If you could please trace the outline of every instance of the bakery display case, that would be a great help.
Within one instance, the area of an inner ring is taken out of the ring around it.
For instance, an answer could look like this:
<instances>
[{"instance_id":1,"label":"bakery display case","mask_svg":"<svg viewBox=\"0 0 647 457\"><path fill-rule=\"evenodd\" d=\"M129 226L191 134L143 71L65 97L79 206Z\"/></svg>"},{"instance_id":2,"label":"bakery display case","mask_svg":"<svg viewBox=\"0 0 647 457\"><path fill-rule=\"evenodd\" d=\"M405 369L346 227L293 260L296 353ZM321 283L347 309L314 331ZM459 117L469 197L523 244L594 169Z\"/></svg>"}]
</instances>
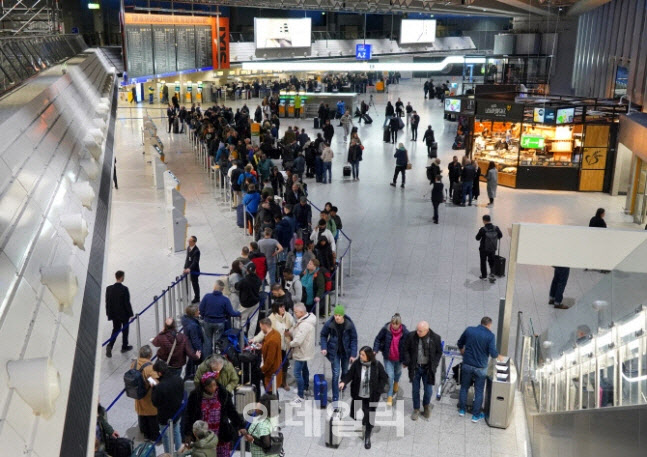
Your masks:
<instances>
[{"instance_id":1,"label":"bakery display case","mask_svg":"<svg viewBox=\"0 0 647 457\"><path fill-rule=\"evenodd\" d=\"M499 184L508 187L516 187L516 178L519 159L520 144L519 135L521 123L501 122L476 119L474 125L472 156L477 162L483 175L488 168L489 162L493 161L496 165L498 173Z\"/></svg>"}]
</instances>

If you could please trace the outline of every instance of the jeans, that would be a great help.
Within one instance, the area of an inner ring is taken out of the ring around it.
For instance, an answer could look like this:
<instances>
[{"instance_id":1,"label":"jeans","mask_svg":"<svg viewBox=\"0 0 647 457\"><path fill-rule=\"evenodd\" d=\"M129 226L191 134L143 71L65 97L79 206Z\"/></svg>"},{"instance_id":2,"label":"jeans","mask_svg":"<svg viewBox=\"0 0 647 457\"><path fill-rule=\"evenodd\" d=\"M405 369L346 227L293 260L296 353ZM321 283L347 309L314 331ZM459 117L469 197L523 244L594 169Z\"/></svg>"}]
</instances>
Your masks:
<instances>
[{"instance_id":1,"label":"jeans","mask_svg":"<svg viewBox=\"0 0 647 457\"><path fill-rule=\"evenodd\" d=\"M204 352L204 359L213 353L213 347L216 342L220 339L225 330L225 323L213 323L204 321L203 326L205 335Z\"/></svg>"},{"instance_id":2,"label":"jeans","mask_svg":"<svg viewBox=\"0 0 647 457\"><path fill-rule=\"evenodd\" d=\"M173 423L172 429L174 445L174 451L178 451L182 445L181 429L180 424L180 419L178 418L176 422ZM163 437L163 444L164 452L171 453L170 446L169 434L169 430L165 430ZM161 424L160 422L159 427L160 433L167 424Z\"/></svg>"},{"instance_id":3,"label":"jeans","mask_svg":"<svg viewBox=\"0 0 647 457\"><path fill-rule=\"evenodd\" d=\"M302 361L294 360L294 376L297 382L298 395L302 400L305 396L305 392L309 387L309 372L308 368L307 361Z\"/></svg>"},{"instance_id":4,"label":"jeans","mask_svg":"<svg viewBox=\"0 0 647 457\"><path fill-rule=\"evenodd\" d=\"M411 125L411 129L412 139L413 141L417 141L418 133L418 126Z\"/></svg>"},{"instance_id":5,"label":"jeans","mask_svg":"<svg viewBox=\"0 0 647 457\"><path fill-rule=\"evenodd\" d=\"M122 348L126 348L128 346L129 326L127 325L128 319L124 321L119 320L115 319L112 321L113 325L113 330L110 341L107 346L112 349L118 337L118 333L121 328L122 331Z\"/></svg>"},{"instance_id":6,"label":"jeans","mask_svg":"<svg viewBox=\"0 0 647 457\"><path fill-rule=\"evenodd\" d=\"M355 162L350 162L352 173L353 180L359 177L359 161L353 161Z\"/></svg>"},{"instance_id":7,"label":"jeans","mask_svg":"<svg viewBox=\"0 0 647 457\"><path fill-rule=\"evenodd\" d=\"M323 173L324 175L323 167L323 163L322 159L318 156L316 157L315 158L315 173L317 182L319 182L323 180Z\"/></svg>"},{"instance_id":8,"label":"jeans","mask_svg":"<svg viewBox=\"0 0 647 457\"><path fill-rule=\"evenodd\" d=\"M384 362L385 371L389 377L389 388L387 396L392 397L394 393L393 390L393 386L394 382L399 382L401 377L402 369L402 363L397 361L393 361L385 359Z\"/></svg>"},{"instance_id":9,"label":"jeans","mask_svg":"<svg viewBox=\"0 0 647 457\"><path fill-rule=\"evenodd\" d=\"M402 174L402 180L401 184L404 186L406 178L406 166L397 166L396 164L393 180L393 184L397 184L397 178L400 173Z\"/></svg>"},{"instance_id":10,"label":"jeans","mask_svg":"<svg viewBox=\"0 0 647 457\"><path fill-rule=\"evenodd\" d=\"M554 300L555 304L561 304L563 300L563 295L569 276L570 272L570 268L566 267L554 267L554 276L552 280L550 288L549 297Z\"/></svg>"},{"instance_id":11,"label":"jeans","mask_svg":"<svg viewBox=\"0 0 647 457\"><path fill-rule=\"evenodd\" d=\"M340 366L341 368L341 375L344 376L348 372L349 364L349 358L344 354L335 354L333 360L331 361L332 375L332 393L333 401L338 401L339 397L339 386L338 388L340 373Z\"/></svg>"},{"instance_id":12,"label":"jeans","mask_svg":"<svg viewBox=\"0 0 647 457\"><path fill-rule=\"evenodd\" d=\"M267 262L267 269L269 276L270 286L274 285L277 281L276 280L276 275L277 265L276 261L272 261L274 262ZM288 248L287 246L286 249Z\"/></svg>"},{"instance_id":13,"label":"jeans","mask_svg":"<svg viewBox=\"0 0 647 457\"><path fill-rule=\"evenodd\" d=\"M490 273L493 274L494 266L494 260L495 252L487 252L479 249L480 259L480 268L482 278L487 276L486 260L489 265L490 269Z\"/></svg>"},{"instance_id":14,"label":"jeans","mask_svg":"<svg viewBox=\"0 0 647 457\"><path fill-rule=\"evenodd\" d=\"M462 186L463 192L463 205L467 199L468 194L469 192L469 203L471 206L473 195L473 181L468 181L470 182L463 182Z\"/></svg>"},{"instance_id":15,"label":"jeans","mask_svg":"<svg viewBox=\"0 0 647 457\"><path fill-rule=\"evenodd\" d=\"M385 121L383 125L383 128L387 128L386 127L389 123L391 118L393 117L391 116L385 116Z\"/></svg>"},{"instance_id":16,"label":"jeans","mask_svg":"<svg viewBox=\"0 0 647 457\"><path fill-rule=\"evenodd\" d=\"M323 162L323 168L324 166L323 173L322 182L325 183L330 183L332 182L331 171L332 162Z\"/></svg>"},{"instance_id":17,"label":"jeans","mask_svg":"<svg viewBox=\"0 0 647 457\"><path fill-rule=\"evenodd\" d=\"M461 387L459 395L459 409L465 410L465 406L467 394L472 381L474 379L475 392L472 413L475 416L480 414L482 405L484 388L487 372L487 368L480 368L469 365L463 362L461 374Z\"/></svg>"},{"instance_id":18,"label":"jeans","mask_svg":"<svg viewBox=\"0 0 647 457\"><path fill-rule=\"evenodd\" d=\"M429 379L428 366L422 366L418 365L414 370L414 376L412 382L413 404L414 410L420 410L420 392L421 382L423 385L424 393L422 405L425 406L429 405L433 394L433 384L429 383L434 381Z\"/></svg>"}]
</instances>

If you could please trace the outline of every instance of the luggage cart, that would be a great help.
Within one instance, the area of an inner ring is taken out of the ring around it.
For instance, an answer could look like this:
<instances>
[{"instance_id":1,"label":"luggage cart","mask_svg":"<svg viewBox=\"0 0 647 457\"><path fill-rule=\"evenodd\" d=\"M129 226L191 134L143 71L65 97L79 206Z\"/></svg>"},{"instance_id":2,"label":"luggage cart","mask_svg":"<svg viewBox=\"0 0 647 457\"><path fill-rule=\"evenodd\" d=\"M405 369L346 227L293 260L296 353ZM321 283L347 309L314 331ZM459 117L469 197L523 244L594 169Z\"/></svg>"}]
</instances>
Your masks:
<instances>
[{"instance_id":1,"label":"luggage cart","mask_svg":"<svg viewBox=\"0 0 647 457\"><path fill-rule=\"evenodd\" d=\"M441 377L440 384L437 390L436 399L439 401L449 386L448 381L453 378L452 368L454 364L462 360L462 355L457 346L446 345L444 341L442 343L443 351L442 349L443 355L441 359Z\"/></svg>"}]
</instances>

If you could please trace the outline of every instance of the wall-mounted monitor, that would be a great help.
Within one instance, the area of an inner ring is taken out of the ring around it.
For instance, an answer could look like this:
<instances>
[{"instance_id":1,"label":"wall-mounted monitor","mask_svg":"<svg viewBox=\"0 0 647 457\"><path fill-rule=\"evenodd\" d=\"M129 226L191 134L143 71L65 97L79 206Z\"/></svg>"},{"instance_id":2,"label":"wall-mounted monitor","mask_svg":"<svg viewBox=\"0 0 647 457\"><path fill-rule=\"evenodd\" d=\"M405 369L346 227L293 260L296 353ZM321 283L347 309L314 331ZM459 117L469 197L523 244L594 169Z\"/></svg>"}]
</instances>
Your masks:
<instances>
[{"instance_id":1,"label":"wall-mounted monitor","mask_svg":"<svg viewBox=\"0 0 647 457\"><path fill-rule=\"evenodd\" d=\"M417 20L411 19L404 19L401 21L400 38L400 44L433 43L436 37L436 20L430 19Z\"/></svg>"},{"instance_id":2,"label":"wall-mounted monitor","mask_svg":"<svg viewBox=\"0 0 647 457\"><path fill-rule=\"evenodd\" d=\"M461 110L461 99L450 98L446 98L444 104L444 110L448 112L452 112L459 113Z\"/></svg>"},{"instance_id":3,"label":"wall-mounted monitor","mask_svg":"<svg viewBox=\"0 0 647 457\"><path fill-rule=\"evenodd\" d=\"M254 18L254 27L255 47L258 49L283 48L309 48L311 45L311 18L292 19L284 18Z\"/></svg>"},{"instance_id":4,"label":"wall-mounted monitor","mask_svg":"<svg viewBox=\"0 0 647 457\"><path fill-rule=\"evenodd\" d=\"M564 108L560 109L557 109L556 114L556 124L568 124L573 123L574 120L575 108Z\"/></svg>"},{"instance_id":5,"label":"wall-mounted monitor","mask_svg":"<svg viewBox=\"0 0 647 457\"><path fill-rule=\"evenodd\" d=\"M520 143L521 148L528 149L543 149L545 145L545 138L540 135L522 135Z\"/></svg>"}]
</instances>

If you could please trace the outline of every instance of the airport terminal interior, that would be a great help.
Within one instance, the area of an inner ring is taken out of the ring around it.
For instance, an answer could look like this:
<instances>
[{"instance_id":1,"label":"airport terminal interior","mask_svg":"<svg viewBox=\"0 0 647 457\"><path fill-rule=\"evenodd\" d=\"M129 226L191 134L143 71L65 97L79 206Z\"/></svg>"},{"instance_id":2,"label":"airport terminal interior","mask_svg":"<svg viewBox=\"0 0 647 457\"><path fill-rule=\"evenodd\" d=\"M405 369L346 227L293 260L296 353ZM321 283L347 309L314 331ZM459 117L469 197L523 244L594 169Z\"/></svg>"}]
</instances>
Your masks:
<instances>
[{"instance_id":1,"label":"airport terminal interior","mask_svg":"<svg viewBox=\"0 0 647 457\"><path fill-rule=\"evenodd\" d=\"M42 457L246 457L347 457L356 455L525 457L647 455L647 65L647 2L643 0L427 0L294 0L98 1L8 0L0 9L0 455Z\"/></svg>"}]
</instances>

